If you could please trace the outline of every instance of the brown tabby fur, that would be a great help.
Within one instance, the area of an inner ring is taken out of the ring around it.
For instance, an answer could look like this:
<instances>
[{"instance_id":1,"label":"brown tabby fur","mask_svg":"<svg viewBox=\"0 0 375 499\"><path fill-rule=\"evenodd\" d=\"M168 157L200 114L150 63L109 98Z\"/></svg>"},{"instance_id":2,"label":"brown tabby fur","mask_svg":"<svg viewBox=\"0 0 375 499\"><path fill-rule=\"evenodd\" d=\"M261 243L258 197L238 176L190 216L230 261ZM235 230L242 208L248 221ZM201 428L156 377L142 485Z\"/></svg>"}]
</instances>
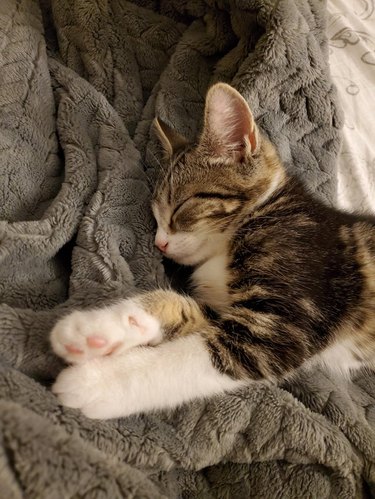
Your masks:
<instances>
[{"instance_id":1,"label":"brown tabby fur","mask_svg":"<svg viewBox=\"0 0 375 499\"><path fill-rule=\"evenodd\" d=\"M170 220L170 231L192 231L197 223L206 223L207 231L219 229L229 234L225 252L225 287L218 292L210 283L206 284L195 278L199 273L200 264L194 269L195 299L170 291L157 290L139 297L145 308L161 320L167 339L197 332L204 337L214 365L219 370L235 378L265 379L281 379L327 348L340 342L346 345L355 361L371 363L375 350L375 226L371 221L327 207L310 195L300 181L286 172L273 145L254 128L250 142L255 141L259 145L253 154L244 145L244 154L212 158L213 147L220 151L220 144L212 144L210 133L204 130L197 147L187 146L183 139L164 124L157 122L156 126L167 151L167 170L162 177L156 190L153 203L161 212L170 209L172 214L179 205L178 215ZM219 83L223 91L235 92L232 88ZM273 184L277 182L270 196L263 198ZM190 200L188 210L183 206L186 199Z\"/></svg>"}]
</instances>

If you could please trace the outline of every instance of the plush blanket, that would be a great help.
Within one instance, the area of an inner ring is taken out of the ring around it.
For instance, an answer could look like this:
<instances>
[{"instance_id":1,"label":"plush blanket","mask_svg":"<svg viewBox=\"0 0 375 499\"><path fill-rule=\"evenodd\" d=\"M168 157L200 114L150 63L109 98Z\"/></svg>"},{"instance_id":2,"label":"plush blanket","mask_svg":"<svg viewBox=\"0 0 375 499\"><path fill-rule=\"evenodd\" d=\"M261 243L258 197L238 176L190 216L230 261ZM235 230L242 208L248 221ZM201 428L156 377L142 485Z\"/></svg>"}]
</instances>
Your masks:
<instances>
[{"instance_id":1,"label":"plush blanket","mask_svg":"<svg viewBox=\"0 0 375 499\"><path fill-rule=\"evenodd\" d=\"M159 166L158 149L150 122L157 113L191 139L199 130L207 86L218 80L232 83L247 98L262 129L277 145L288 168L302 176L313 192L333 204L341 120L336 94L329 77L325 31L325 1L319 0L134 0L0 0L0 264L0 497L5 499L112 498L354 498L375 495L374 472L375 377L370 373L358 374L354 381L342 381L320 371L303 372L292 382L276 388L259 383L237 393L189 404L176 410L109 421L89 421L77 411L60 407L49 388L63 364L50 351L48 334L58 317L75 307L99 305L128 294L133 288L144 289L167 283L161 259L152 246L154 225L149 207L150 192Z\"/></svg>"}]
</instances>

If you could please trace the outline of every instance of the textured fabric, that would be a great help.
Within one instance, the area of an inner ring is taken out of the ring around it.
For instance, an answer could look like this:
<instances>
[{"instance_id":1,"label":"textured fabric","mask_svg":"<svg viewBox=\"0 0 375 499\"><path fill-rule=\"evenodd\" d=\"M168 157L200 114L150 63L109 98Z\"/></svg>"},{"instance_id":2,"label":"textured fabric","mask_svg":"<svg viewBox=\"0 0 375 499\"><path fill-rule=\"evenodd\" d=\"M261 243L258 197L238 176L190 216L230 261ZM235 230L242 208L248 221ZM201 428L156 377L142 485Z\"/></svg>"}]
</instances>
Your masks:
<instances>
[{"instance_id":1,"label":"textured fabric","mask_svg":"<svg viewBox=\"0 0 375 499\"><path fill-rule=\"evenodd\" d=\"M345 110L345 121L343 129L343 142L338 161L338 203L343 209L371 213L375 213L375 149L374 145L375 127L375 101L373 97L375 82L375 0L354 0L349 4L344 0L329 0L327 5L328 11L328 30L330 53L330 62L332 77L338 89L341 103Z\"/></svg>"},{"instance_id":2,"label":"textured fabric","mask_svg":"<svg viewBox=\"0 0 375 499\"><path fill-rule=\"evenodd\" d=\"M0 5L0 235L0 496L6 498L104 498L213 497L353 498L369 491L374 480L374 377L361 375L354 383L339 382L320 372L304 373L281 389L260 383L234 394L192 403L173 411L103 422L88 420L77 411L61 408L48 388L63 365L49 350L48 334L58 317L75 307L98 305L120 296L126 297L132 288L149 288L167 282L160 260L153 247L153 223L149 207L150 194L158 165L157 145L149 125L157 113L192 139L198 132L207 86L217 80L232 82L247 98L261 127L277 145L289 168L301 175L313 191L330 203L334 200L336 171L334 164L338 152L341 118L327 68L327 44L325 34L325 3L320 0L281 0L275 10L270 0L215 1L211 0L162 1L76 0L1 0Z\"/></svg>"}]
</instances>

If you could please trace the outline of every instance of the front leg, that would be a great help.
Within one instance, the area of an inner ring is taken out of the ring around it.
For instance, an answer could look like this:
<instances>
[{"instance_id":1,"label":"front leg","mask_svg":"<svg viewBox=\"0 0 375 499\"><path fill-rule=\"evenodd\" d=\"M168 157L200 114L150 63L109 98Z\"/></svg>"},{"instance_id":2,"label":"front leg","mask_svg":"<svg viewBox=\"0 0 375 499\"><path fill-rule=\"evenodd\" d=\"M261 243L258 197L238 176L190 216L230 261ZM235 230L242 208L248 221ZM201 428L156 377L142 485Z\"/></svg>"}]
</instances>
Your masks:
<instances>
[{"instance_id":1,"label":"front leg","mask_svg":"<svg viewBox=\"0 0 375 499\"><path fill-rule=\"evenodd\" d=\"M59 321L51 332L51 342L54 352L69 363L81 363L92 359L109 355L114 356L120 355L125 351L140 345L155 345L166 339L182 336L201 329L206 322L198 306L194 300L171 291L158 290L142 294L129 299L120 301L110 306L91 310L74 311Z\"/></svg>"},{"instance_id":2,"label":"front leg","mask_svg":"<svg viewBox=\"0 0 375 499\"><path fill-rule=\"evenodd\" d=\"M202 336L210 329L195 300L170 291L156 290L117 303L109 307L95 310L75 311L57 323L51 334L51 341L54 351L68 362L75 364L61 372L52 388L64 406L79 408L90 418L111 418L154 409L172 407L194 398L208 396L234 387L238 384L226 375L221 374L213 367L207 345Z\"/></svg>"},{"instance_id":3,"label":"front leg","mask_svg":"<svg viewBox=\"0 0 375 499\"><path fill-rule=\"evenodd\" d=\"M156 344L162 340L162 332L159 320L146 312L134 299L124 300L104 308L88 310L77 310L58 321L51 333L50 339L53 351L68 363L82 363L99 357L120 355L125 351L140 345L151 344Z\"/></svg>"},{"instance_id":4,"label":"front leg","mask_svg":"<svg viewBox=\"0 0 375 499\"><path fill-rule=\"evenodd\" d=\"M142 347L130 350L119 356L103 357L65 369L59 376L53 388L63 405L74 408L79 408L87 417L102 419L115 418L141 412L174 407L193 399L206 397L233 390L244 385L244 381L239 381L221 373L213 366L208 348L203 338L197 334L191 334L161 344L155 347Z\"/></svg>"}]
</instances>

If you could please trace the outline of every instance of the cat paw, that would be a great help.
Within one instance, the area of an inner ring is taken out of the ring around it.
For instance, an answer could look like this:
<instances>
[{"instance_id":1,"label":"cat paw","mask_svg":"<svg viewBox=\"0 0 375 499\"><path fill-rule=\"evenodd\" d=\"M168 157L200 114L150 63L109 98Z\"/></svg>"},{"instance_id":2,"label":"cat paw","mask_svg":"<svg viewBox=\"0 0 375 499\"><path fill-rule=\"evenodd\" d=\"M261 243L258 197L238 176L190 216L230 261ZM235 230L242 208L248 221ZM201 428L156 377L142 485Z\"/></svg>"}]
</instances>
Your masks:
<instances>
[{"instance_id":1,"label":"cat paw","mask_svg":"<svg viewBox=\"0 0 375 499\"><path fill-rule=\"evenodd\" d=\"M144 310L136 303L130 299L102 309L75 311L63 318L56 324L51 333L50 340L54 352L69 363L81 363L99 357L119 354L129 349L140 345L155 344L161 340L161 331L159 321Z\"/></svg>"},{"instance_id":2,"label":"cat paw","mask_svg":"<svg viewBox=\"0 0 375 499\"><path fill-rule=\"evenodd\" d=\"M78 409L87 417L94 419L110 419L118 416L119 412L117 407L121 390L119 383L120 380L111 374L107 369L103 369L101 362L105 359L97 359L86 363L72 366L65 369L58 376L52 388L52 392L56 395L61 405L71 408Z\"/></svg>"}]
</instances>

